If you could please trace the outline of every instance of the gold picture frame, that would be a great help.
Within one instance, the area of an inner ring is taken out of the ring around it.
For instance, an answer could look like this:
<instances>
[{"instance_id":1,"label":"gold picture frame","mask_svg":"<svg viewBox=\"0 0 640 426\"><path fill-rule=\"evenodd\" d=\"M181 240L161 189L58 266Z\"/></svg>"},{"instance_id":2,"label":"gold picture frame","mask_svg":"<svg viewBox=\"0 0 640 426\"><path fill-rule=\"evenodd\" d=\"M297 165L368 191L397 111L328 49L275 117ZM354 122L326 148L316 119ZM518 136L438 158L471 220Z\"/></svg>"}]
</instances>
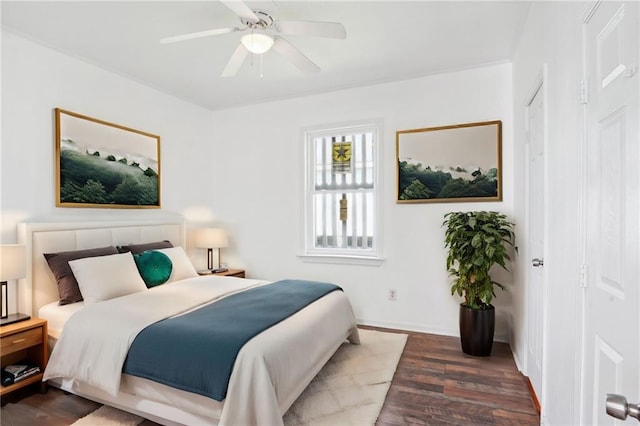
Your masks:
<instances>
[{"instance_id":1,"label":"gold picture frame","mask_svg":"<svg viewBox=\"0 0 640 426\"><path fill-rule=\"evenodd\" d=\"M101 208L161 208L161 180L160 137L155 135L62 109L55 108L55 163L56 207Z\"/></svg>"},{"instance_id":2,"label":"gold picture frame","mask_svg":"<svg viewBox=\"0 0 640 426\"><path fill-rule=\"evenodd\" d=\"M502 121L496 120L399 131L396 132L396 151L397 203L479 202L502 201L501 149L502 141Z\"/></svg>"}]
</instances>

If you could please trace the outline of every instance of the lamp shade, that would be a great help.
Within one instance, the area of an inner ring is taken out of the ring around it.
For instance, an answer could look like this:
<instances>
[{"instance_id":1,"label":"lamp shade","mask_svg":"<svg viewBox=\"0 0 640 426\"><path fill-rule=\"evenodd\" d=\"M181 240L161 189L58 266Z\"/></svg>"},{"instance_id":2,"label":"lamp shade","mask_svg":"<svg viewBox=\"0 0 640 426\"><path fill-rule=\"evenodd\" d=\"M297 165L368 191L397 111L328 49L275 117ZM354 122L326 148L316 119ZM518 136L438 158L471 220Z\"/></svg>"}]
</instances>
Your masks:
<instances>
[{"instance_id":1,"label":"lamp shade","mask_svg":"<svg viewBox=\"0 0 640 426\"><path fill-rule=\"evenodd\" d=\"M26 254L24 245L14 244L8 244L6 245L0 245L0 281L4 281L23 278L26 276Z\"/></svg>"},{"instance_id":2,"label":"lamp shade","mask_svg":"<svg viewBox=\"0 0 640 426\"><path fill-rule=\"evenodd\" d=\"M218 228L205 228L198 231L196 235L196 246L200 248L216 248L227 247L229 243L228 240L228 236L225 230Z\"/></svg>"},{"instance_id":3,"label":"lamp shade","mask_svg":"<svg viewBox=\"0 0 640 426\"><path fill-rule=\"evenodd\" d=\"M266 52L272 47L274 43L274 39L268 35L263 33L257 32L252 32L245 35L241 38L241 42L248 51L255 54L261 54Z\"/></svg>"}]
</instances>

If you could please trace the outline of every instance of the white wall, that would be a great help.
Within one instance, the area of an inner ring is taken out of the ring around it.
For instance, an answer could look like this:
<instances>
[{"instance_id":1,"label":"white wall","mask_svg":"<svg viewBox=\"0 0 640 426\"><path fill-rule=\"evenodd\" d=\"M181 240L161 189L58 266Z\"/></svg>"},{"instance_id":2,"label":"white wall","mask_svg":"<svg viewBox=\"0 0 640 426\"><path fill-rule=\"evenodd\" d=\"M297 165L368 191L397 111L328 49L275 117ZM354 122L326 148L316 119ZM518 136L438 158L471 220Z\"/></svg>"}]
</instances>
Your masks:
<instances>
[{"instance_id":1,"label":"white wall","mask_svg":"<svg viewBox=\"0 0 640 426\"><path fill-rule=\"evenodd\" d=\"M246 267L249 276L270 279L296 277L331 281L341 284L349 295L359 320L365 323L454 335L458 335L458 299L451 296L445 266L444 231L441 227L444 213L454 210L490 209L513 213L513 167L511 65L503 64L410 80L214 112L215 155L212 159L212 180L217 188L213 203L221 221L230 229L233 247L223 250L223 259L232 265ZM303 196L303 142L300 128L380 117L384 123L381 143L383 190L384 263L380 266L346 265L306 263L299 258ZM504 203L396 204L396 160L395 131L399 130L495 119L503 120L503 161ZM508 339L507 322L510 315L510 294L500 292L496 301L498 306L496 337ZM397 290L397 302L386 300L389 287ZM504 284L511 285L510 274L503 274Z\"/></svg>"},{"instance_id":2,"label":"white wall","mask_svg":"<svg viewBox=\"0 0 640 426\"><path fill-rule=\"evenodd\" d=\"M548 67L547 91L548 95L547 205L547 250L544 263L547 279L547 297L544 303L547 313L546 346L542 409L544 422L550 424L575 424L578 418L576 401L580 361L576 354L579 285L580 241L580 146L581 106L579 102L579 85L581 73L581 21L584 5L580 2L533 2L513 62L514 137L515 147L515 184L517 188L525 188L525 103L544 65ZM514 317L512 348L520 366L526 366L526 315ZM525 223L525 193L523 189L515 193L516 222ZM523 284L514 290L514 310L526 313L526 288ZM521 254L522 260L516 273L518 282L526 283L527 260L534 255L527 252L525 245Z\"/></svg>"},{"instance_id":3,"label":"white wall","mask_svg":"<svg viewBox=\"0 0 640 426\"><path fill-rule=\"evenodd\" d=\"M41 46L2 30L2 124L0 148L0 184L1 222L0 243L12 243L16 241L16 223L41 217L53 220L80 218L87 220L107 217L111 219L138 217L154 217L181 214L192 220L211 220L216 217L210 203L212 187L208 159L213 156L211 112L152 89L115 74ZM162 210L71 209L55 207L54 168L54 112L58 107L161 136L162 182Z\"/></svg>"}]
</instances>

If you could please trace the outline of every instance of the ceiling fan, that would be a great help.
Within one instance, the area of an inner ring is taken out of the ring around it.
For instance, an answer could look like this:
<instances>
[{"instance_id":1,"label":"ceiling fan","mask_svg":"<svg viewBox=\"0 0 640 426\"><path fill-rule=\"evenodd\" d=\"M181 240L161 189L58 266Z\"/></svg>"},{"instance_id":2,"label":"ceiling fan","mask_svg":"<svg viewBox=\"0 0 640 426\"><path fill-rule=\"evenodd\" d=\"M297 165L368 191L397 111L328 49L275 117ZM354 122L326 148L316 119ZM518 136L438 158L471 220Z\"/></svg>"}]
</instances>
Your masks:
<instances>
[{"instance_id":1,"label":"ceiling fan","mask_svg":"<svg viewBox=\"0 0 640 426\"><path fill-rule=\"evenodd\" d=\"M220 28L167 37L159 41L164 44L236 32L247 32L241 39L241 41L222 72L222 77L231 77L236 75L249 53L260 55L270 50L271 48L289 61L304 73L320 72L320 68L292 44L277 34L301 36L308 36L341 39L346 39L346 32L342 23L330 22L298 21L283 21L275 20L266 12L259 10L252 10L241 0L219 0L226 6L239 16L243 26Z\"/></svg>"}]
</instances>

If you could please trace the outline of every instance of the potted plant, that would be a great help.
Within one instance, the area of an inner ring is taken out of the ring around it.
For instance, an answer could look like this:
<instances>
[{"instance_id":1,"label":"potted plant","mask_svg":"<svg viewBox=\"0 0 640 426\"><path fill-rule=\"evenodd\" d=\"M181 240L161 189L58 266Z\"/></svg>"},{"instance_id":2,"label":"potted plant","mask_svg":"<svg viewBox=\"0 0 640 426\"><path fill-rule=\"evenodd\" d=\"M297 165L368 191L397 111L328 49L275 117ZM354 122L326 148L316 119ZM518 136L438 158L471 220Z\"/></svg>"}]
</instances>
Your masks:
<instances>
[{"instance_id":1,"label":"potted plant","mask_svg":"<svg viewBox=\"0 0 640 426\"><path fill-rule=\"evenodd\" d=\"M496 263L506 270L509 257L509 246L514 247L513 224L501 213L489 211L475 211L473 212L451 212L446 214L443 224L446 228L445 235L445 246L448 250L446 264L449 274L453 279L451 283L451 292L463 297L464 301L460 305L460 333L463 352L475 356L487 356L491 354L495 325L495 309L491 303L495 293L495 286L505 290L503 285L493 280L489 272Z\"/></svg>"}]
</instances>

